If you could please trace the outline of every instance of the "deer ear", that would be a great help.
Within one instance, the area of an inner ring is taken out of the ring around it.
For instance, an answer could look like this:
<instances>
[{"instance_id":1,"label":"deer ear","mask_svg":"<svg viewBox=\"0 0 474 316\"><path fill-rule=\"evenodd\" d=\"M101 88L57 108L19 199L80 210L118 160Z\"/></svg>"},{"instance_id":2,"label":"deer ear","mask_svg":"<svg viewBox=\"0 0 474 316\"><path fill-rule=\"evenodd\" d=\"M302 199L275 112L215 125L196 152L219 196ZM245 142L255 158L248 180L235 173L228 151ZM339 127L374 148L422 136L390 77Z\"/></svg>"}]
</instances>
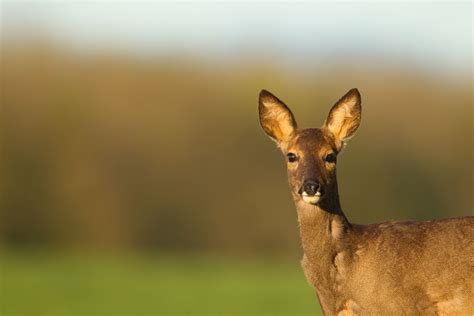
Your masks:
<instances>
[{"instance_id":1,"label":"deer ear","mask_svg":"<svg viewBox=\"0 0 474 316\"><path fill-rule=\"evenodd\" d=\"M361 118L361 97L359 91L354 88L349 91L339 100L336 103L331 109L325 122L324 127L332 133L336 140L338 147L342 148L343 144L353 137L360 124Z\"/></svg>"},{"instance_id":2,"label":"deer ear","mask_svg":"<svg viewBox=\"0 0 474 316\"><path fill-rule=\"evenodd\" d=\"M291 134L296 130L297 124L291 111L282 101L266 90L261 90L259 97L259 112L260 124L268 136L278 143L286 141Z\"/></svg>"}]
</instances>

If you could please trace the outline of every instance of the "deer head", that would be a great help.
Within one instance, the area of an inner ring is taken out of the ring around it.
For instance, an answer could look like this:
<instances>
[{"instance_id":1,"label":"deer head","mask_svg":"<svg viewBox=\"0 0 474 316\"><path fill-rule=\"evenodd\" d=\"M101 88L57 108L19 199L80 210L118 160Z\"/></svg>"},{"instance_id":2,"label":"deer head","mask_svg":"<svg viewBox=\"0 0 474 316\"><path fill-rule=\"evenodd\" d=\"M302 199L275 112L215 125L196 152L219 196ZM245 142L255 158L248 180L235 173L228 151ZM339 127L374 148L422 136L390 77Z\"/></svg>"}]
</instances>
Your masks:
<instances>
[{"instance_id":1,"label":"deer head","mask_svg":"<svg viewBox=\"0 0 474 316\"><path fill-rule=\"evenodd\" d=\"M361 121L361 98L357 89L351 89L332 107L325 122L321 128L309 128L299 129L293 114L285 103L266 90L262 90L259 97L259 110L260 124L268 136L276 142L287 160L287 168L290 187L295 202L303 201L307 203L330 209L339 207L336 174L336 168L337 158L346 143L355 133Z\"/></svg>"}]
</instances>

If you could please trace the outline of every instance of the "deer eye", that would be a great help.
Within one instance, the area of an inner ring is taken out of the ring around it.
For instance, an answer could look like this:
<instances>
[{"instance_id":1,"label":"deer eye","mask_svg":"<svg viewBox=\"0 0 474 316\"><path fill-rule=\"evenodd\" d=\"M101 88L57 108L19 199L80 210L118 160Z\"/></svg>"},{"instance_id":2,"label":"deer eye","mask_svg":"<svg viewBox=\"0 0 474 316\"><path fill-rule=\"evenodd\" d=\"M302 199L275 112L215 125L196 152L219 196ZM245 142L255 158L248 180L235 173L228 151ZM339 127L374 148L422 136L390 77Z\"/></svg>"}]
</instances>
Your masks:
<instances>
[{"instance_id":1,"label":"deer eye","mask_svg":"<svg viewBox=\"0 0 474 316\"><path fill-rule=\"evenodd\" d=\"M287 156L288 162L292 163L297 161L298 159L298 157L293 153L288 153Z\"/></svg>"},{"instance_id":2,"label":"deer eye","mask_svg":"<svg viewBox=\"0 0 474 316\"><path fill-rule=\"evenodd\" d=\"M331 163L335 163L336 161L336 155L332 153L330 154L328 154L324 159L326 162Z\"/></svg>"}]
</instances>

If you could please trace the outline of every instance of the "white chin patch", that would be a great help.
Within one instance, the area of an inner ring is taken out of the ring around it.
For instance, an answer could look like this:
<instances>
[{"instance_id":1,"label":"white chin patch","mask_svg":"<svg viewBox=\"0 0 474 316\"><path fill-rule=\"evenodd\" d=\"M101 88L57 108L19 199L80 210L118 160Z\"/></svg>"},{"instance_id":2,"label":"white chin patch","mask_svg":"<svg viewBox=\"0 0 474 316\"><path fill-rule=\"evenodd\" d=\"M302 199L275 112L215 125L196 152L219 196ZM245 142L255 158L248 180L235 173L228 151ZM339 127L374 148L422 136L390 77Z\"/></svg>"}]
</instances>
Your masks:
<instances>
[{"instance_id":1,"label":"white chin patch","mask_svg":"<svg viewBox=\"0 0 474 316\"><path fill-rule=\"evenodd\" d=\"M320 199L320 193L318 192L317 191L316 195L312 196L307 195L306 192L303 192L302 197L304 202L311 204L317 204Z\"/></svg>"}]
</instances>

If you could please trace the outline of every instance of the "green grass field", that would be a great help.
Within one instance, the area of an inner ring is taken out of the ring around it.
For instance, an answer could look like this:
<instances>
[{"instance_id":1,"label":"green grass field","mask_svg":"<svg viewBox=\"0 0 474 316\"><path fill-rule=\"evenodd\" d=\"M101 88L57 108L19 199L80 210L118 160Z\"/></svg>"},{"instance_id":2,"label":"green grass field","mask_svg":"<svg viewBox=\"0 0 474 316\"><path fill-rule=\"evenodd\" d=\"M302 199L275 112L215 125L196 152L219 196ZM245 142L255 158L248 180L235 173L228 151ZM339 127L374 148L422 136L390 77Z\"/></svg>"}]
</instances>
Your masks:
<instances>
[{"instance_id":1,"label":"green grass field","mask_svg":"<svg viewBox=\"0 0 474 316\"><path fill-rule=\"evenodd\" d=\"M33 252L2 252L1 257L2 274L0 300L0 312L1 316L20 315L159 315L321 315L313 290L306 281L297 261L263 260L235 260L209 257L203 258L176 256L163 256L149 257L137 255L129 256L67 255Z\"/></svg>"}]
</instances>

